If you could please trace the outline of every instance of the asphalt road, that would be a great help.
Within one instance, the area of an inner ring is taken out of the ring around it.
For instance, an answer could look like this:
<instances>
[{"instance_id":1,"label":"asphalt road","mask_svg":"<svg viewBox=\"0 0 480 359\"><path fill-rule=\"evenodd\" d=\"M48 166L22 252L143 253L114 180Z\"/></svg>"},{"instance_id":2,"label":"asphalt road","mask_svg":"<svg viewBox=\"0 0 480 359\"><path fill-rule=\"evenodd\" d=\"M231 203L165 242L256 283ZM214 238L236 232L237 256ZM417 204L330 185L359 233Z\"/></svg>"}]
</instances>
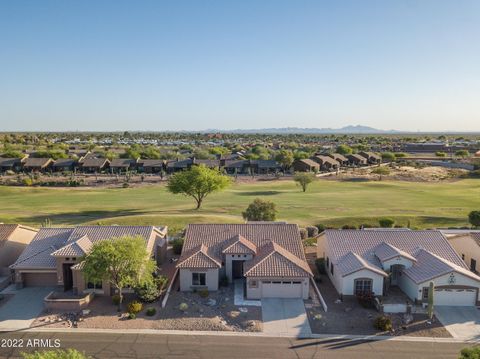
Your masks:
<instances>
[{"instance_id":1,"label":"asphalt road","mask_svg":"<svg viewBox=\"0 0 480 359\"><path fill-rule=\"evenodd\" d=\"M78 333L38 333L17 332L13 333L0 333L0 358L15 358L20 357L20 352L30 352L38 349L40 342L34 339L42 339L45 344L54 347L56 342L62 348L75 348L95 358L249 358L266 358L270 359L285 358L333 358L337 359L350 358L370 359L383 358L393 359L398 358L436 358L457 358L459 351L466 345L457 343L408 342L400 341L358 341L346 339L317 339L299 340L284 338L251 337L243 336L212 336L142 334ZM22 348L5 348L15 344Z\"/></svg>"}]
</instances>

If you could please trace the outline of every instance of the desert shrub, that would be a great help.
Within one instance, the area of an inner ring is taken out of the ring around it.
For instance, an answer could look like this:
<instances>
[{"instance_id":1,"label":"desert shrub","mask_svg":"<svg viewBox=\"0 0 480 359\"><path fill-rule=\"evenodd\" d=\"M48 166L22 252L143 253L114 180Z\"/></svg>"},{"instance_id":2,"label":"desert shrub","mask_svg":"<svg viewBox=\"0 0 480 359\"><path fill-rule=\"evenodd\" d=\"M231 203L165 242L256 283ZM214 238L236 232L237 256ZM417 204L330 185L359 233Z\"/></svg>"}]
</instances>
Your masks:
<instances>
[{"instance_id":1,"label":"desert shrub","mask_svg":"<svg viewBox=\"0 0 480 359\"><path fill-rule=\"evenodd\" d=\"M345 230L353 230L358 228L354 225L350 225L346 224L347 225L343 225L341 228Z\"/></svg>"},{"instance_id":2,"label":"desert shrub","mask_svg":"<svg viewBox=\"0 0 480 359\"><path fill-rule=\"evenodd\" d=\"M395 220L391 218L381 218L380 220L379 218L379 223L380 227L385 228L392 228L394 226L395 222Z\"/></svg>"},{"instance_id":3,"label":"desert shrub","mask_svg":"<svg viewBox=\"0 0 480 359\"><path fill-rule=\"evenodd\" d=\"M25 186L32 186L34 182L31 178L25 178L22 180L22 184Z\"/></svg>"},{"instance_id":4,"label":"desert shrub","mask_svg":"<svg viewBox=\"0 0 480 359\"><path fill-rule=\"evenodd\" d=\"M179 310L183 312L186 312L188 309L189 308L187 303L181 303L179 306Z\"/></svg>"},{"instance_id":5,"label":"desert shrub","mask_svg":"<svg viewBox=\"0 0 480 359\"><path fill-rule=\"evenodd\" d=\"M376 317L374 321L374 328L378 330L385 331L390 331L394 328L393 327L392 321L390 317L383 315L379 315L381 316Z\"/></svg>"},{"instance_id":6,"label":"desert shrub","mask_svg":"<svg viewBox=\"0 0 480 359\"><path fill-rule=\"evenodd\" d=\"M229 283L228 278L227 276L223 276L220 278L219 285L222 287L227 287Z\"/></svg>"},{"instance_id":7,"label":"desert shrub","mask_svg":"<svg viewBox=\"0 0 480 359\"><path fill-rule=\"evenodd\" d=\"M21 355L23 359L88 359L92 357L86 356L84 353L80 352L75 349L69 349L65 350L59 349L54 350L45 350L28 353L23 352Z\"/></svg>"},{"instance_id":8,"label":"desert shrub","mask_svg":"<svg viewBox=\"0 0 480 359\"><path fill-rule=\"evenodd\" d=\"M124 182L122 185L123 188L129 188L130 185L128 184L130 183Z\"/></svg>"},{"instance_id":9,"label":"desert shrub","mask_svg":"<svg viewBox=\"0 0 480 359\"><path fill-rule=\"evenodd\" d=\"M357 299L360 305L365 308L374 308L375 306L374 301L374 297L373 293L369 292L365 292L367 293L358 293L356 296Z\"/></svg>"},{"instance_id":10,"label":"desert shrub","mask_svg":"<svg viewBox=\"0 0 480 359\"><path fill-rule=\"evenodd\" d=\"M149 316L154 316L156 313L156 309L152 307L148 308L146 311L146 315Z\"/></svg>"},{"instance_id":11,"label":"desert shrub","mask_svg":"<svg viewBox=\"0 0 480 359\"><path fill-rule=\"evenodd\" d=\"M138 314L143 308L143 304L140 302L135 300L129 303L128 302L127 309L128 313Z\"/></svg>"},{"instance_id":12,"label":"desert shrub","mask_svg":"<svg viewBox=\"0 0 480 359\"><path fill-rule=\"evenodd\" d=\"M181 254L183 246L184 240L183 238L176 238L172 243L173 248L173 252L178 255Z\"/></svg>"},{"instance_id":13,"label":"desert shrub","mask_svg":"<svg viewBox=\"0 0 480 359\"><path fill-rule=\"evenodd\" d=\"M114 305L118 306L120 303L120 296L117 294L116 294L112 296L112 301Z\"/></svg>"},{"instance_id":14,"label":"desert shrub","mask_svg":"<svg viewBox=\"0 0 480 359\"><path fill-rule=\"evenodd\" d=\"M474 346L476 347L465 348L461 350L460 354L459 359L479 359L480 357L480 346Z\"/></svg>"},{"instance_id":15,"label":"desert shrub","mask_svg":"<svg viewBox=\"0 0 480 359\"><path fill-rule=\"evenodd\" d=\"M209 293L208 289L202 289L198 291L199 296L203 298L205 298L209 296Z\"/></svg>"},{"instance_id":16,"label":"desert shrub","mask_svg":"<svg viewBox=\"0 0 480 359\"><path fill-rule=\"evenodd\" d=\"M136 314L134 313L129 313L128 316L129 319L136 319Z\"/></svg>"},{"instance_id":17,"label":"desert shrub","mask_svg":"<svg viewBox=\"0 0 480 359\"><path fill-rule=\"evenodd\" d=\"M301 228L299 229L300 235L302 240L304 240L308 238L308 234L306 229L305 228Z\"/></svg>"},{"instance_id":18,"label":"desert shrub","mask_svg":"<svg viewBox=\"0 0 480 359\"><path fill-rule=\"evenodd\" d=\"M317 258L315 261L315 263L317 270L319 274L326 274L326 269L325 262L324 258Z\"/></svg>"},{"instance_id":19,"label":"desert shrub","mask_svg":"<svg viewBox=\"0 0 480 359\"><path fill-rule=\"evenodd\" d=\"M139 287L135 288L135 292L138 298L143 302L150 303L156 301L162 294L167 286L168 282L168 278L165 276L160 276L156 278L151 282L147 282Z\"/></svg>"},{"instance_id":20,"label":"desert shrub","mask_svg":"<svg viewBox=\"0 0 480 359\"><path fill-rule=\"evenodd\" d=\"M313 226L310 226L306 227L308 237L314 237L318 235L319 233L319 229L317 227Z\"/></svg>"},{"instance_id":21,"label":"desert shrub","mask_svg":"<svg viewBox=\"0 0 480 359\"><path fill-rule=\"evenodd\" d=\"M319 232L320 233L324 231L325 231L326 227L324 224L317 224L316 226Z\"/></svg>"}]
</instances>

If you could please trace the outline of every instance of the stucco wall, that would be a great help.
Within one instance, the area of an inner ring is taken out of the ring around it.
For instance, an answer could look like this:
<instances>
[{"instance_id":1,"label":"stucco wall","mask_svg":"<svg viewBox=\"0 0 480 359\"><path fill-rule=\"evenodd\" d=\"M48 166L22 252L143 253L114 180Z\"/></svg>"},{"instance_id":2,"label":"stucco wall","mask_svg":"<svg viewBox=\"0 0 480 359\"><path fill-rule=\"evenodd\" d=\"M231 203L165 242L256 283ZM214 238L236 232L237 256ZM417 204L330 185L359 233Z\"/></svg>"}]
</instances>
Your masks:
<instances>
[{"instance_id":1,"label":"stucco wall","mask_svg":"<svg viewBox=\"0 0 480 359\"><path fill-rule=\"evenodd\" d=\"M464 261L470 269L471 259L476 260L477 264L477 271L480 271L480 248L476 242L469 236L461 236L449 238L449 242L458 254L460 256L464 255Z\"/></svg>"},{"instance_id":2,"label":"stucco wall","mask_svg":"<svg viewBox=\"0 0 480 359\"><path fill-rule=\"evenodd\" d=\"M302 295L303 299L308 299L309 295L309 278L283 278L249 277L246 284L247 290L247 299L262 299L262 281L302 281ZM257 288L251 287L250 280L256 280L257 284Z\"/></svg>"},{"instance_id":3,"label":"stucco wall","mask_svg":"<svg viewBox=\"0 0 480 359\"><path fill-rule=\"evenodd\" d=\"M397 256L386 261L382 262L383 269L386 271L389 271L391 266L394 265L402 265L406 268L408 268L412 266L413 262L410 260L406 258L401 256Z\"/></svg>"},{"instance_id":4,"label":"stucco wall","mask_svg":"<svg viewBox=\"0 0 480 359\"><path fill-rule=\"evenodd\" d=\"M480 288L480 282L474 280L459 273L454 272L455 282L453 284L449 282L450 273L434 279L433 280L435 287L442 286L448 286L452 285L457 286L467 286L471 287ZM426 282L422 283L417 286L420 288L429 286L430 281ZM478 295L476 300L479 300Z\"/></svg>"},{"instance_id":5,"label":"stucco wall","mask_svg":"<svg viewBox=\"0 0 480 359\"><path fill-rule=\"evenodd\" d=\"M233 278L232 265L232 261L239 260L243 261L247 260L251 260L253 256L251 254L245 255L239 255L242 257L238 257L238 255L232 255L228 254L230 255L226 255L225 269L226 271L225 273L229 280L229 282L232 282Z\"/></svg>"},{"instance_id":6,"label":"stucco wall","mask_svg":"<svg viewBox=\"0 0 480 359\"><path fill-rule=\"evenodd\" d=\"M192 284L192 273L206 273L206 286L210 291L214 291L218 290L219 280L218 269L198 270L180 269L180 291L190 291L194 288ZM198 287L203 289L203 286Z\"/></svg>"},{"instance_id":7,"label":"stucco wall","mask_svg":"<svg viewBox=\"0 0 480 359\"><path fill-rule=\"evenodd\" d=\"M383 283L384 277L374 272L364 269L359 271L358 271L342 278L342 289L341 293L345 295L354 295L354 283L355 279L365 278L372 279L373 283L372 284L372 289L375 295L383 295Z\"/></svg>"},{"instance_id":8,"label":"stucco wall","mask_svg":"<svg viewBox=\"0 0 480 359\"><path fill-rule=\"evenodd\" d=\"M0 244L0 270L5 269L7 274L9 272L8 267L15 262L26 247L32 240L37 233L37 232L22 227L18 227L10 236L8 240Z\"/></svg>"},{"instance_id":9,"label":"stucco wall","mask_svg":"<svg viewBox=\"0 0 480 359\"><path fill-rule=\"evenodd\" d=\"M416 299L421 300L422 292L422 286L420 286L416 284L408 277L404 274L402 272L402 274L398 279L398 285L402 290L412 301Z\"/></svg>"}]
</instances>

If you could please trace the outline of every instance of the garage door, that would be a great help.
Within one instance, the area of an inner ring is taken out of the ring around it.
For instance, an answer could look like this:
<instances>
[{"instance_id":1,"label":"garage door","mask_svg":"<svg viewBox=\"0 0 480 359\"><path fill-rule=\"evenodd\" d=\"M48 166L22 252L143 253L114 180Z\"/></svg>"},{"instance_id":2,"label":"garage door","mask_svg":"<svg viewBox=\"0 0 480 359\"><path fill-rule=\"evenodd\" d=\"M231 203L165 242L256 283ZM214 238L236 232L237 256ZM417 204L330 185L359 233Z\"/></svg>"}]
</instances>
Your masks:
<instances>
[{"instance_id":1,"label":"garage door","mask_svg":"<svg viewBox=\"0 0 480 359\"><path fill-rule=\"evenodd\" d=\"M302 298L302 281L262 281L262 298Z\"/></svg>"},{"instance_id":2,"label":"garage door","mask_svg":"<svg viewBox=\"0 0 480 359\"><path fill-rule=\"evenodd\" d=\"M476 290L472 289L435 289L434 294L434 305L443 306L474 306L476 302Z\"/></svg>"},{"instance_id":3,"label":"garage door","mask_svg":"<svg viewBox=\"0 0 480 359\"><path fill-rule=\"evenodd\" d=\"M23 282L24 286L56 286L57 284L57 278L56 273L24 273L22 274L23 278Z\"/></svg>"}]
</instances>

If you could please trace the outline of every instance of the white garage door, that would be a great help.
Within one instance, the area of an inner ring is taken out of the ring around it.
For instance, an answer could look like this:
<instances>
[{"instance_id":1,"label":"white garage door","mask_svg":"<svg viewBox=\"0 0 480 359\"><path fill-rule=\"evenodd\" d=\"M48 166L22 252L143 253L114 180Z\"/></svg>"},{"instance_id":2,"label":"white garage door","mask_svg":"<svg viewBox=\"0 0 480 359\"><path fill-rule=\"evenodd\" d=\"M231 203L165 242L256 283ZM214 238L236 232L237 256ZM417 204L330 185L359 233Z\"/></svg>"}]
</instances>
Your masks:
<instances>
[{"instance_id":1,"label":"white garage door","mask_svg":"<svg viewBox=\"0 0 480 359\"><path fill-rule=\"evenodd\" d=\"M302 298L302 281L262 281L262 298Z\"/></svg>"},{"instance_id":2,"label":"white garage door","mask_svg":"<svg viewBox=\"0 0 480 359\"><path fill-rule=\"evenodd\" d=\"M476 302L476 290L472 289L435 289L434 294L434 305L443 306L474 306Z\"/></svg>"}]
</instances>

